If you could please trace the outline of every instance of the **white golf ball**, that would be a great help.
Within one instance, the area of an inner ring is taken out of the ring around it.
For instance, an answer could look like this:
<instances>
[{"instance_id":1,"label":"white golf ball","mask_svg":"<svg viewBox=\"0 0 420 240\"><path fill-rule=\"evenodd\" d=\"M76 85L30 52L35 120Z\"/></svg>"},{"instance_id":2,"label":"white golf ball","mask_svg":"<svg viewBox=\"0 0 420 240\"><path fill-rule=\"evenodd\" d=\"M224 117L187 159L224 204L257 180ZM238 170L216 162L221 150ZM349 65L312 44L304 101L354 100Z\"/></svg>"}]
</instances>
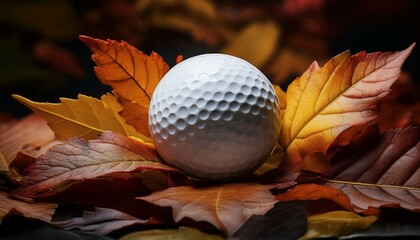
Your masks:
<instances>
[{"instance_id":1,"label":"white golf ball","mask_svg":"<svg viewBox=\"0 0 420 240\"><path fill-rule=\"evenodd\" d=\"M165 162L182 170L190 176L203 179L216 179L221 180L242 176L253 172L266 160L275 148L280 129L278 102L274 88L266 77L254 66L242 59L224 54L205 54L190 58L174 66L162 79L154 91L149 108L149 128L158 152Z\"/></svg>"}]
</instances>

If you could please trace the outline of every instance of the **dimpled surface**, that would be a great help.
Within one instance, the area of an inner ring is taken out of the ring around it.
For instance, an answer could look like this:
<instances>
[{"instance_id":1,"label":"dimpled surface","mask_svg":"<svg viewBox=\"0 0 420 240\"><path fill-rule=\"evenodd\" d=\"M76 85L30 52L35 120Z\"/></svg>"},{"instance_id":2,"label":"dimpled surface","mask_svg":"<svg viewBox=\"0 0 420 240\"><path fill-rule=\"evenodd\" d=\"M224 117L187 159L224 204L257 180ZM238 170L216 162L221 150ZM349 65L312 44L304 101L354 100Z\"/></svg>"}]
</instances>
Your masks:
<instances>
[{"instance_id":1,"label":"dimpled surface","mask_svg":"<svg viewBox=\"0 0 420 240\"><path fill-rule=\"evenodd\" d=\"M162 79L154 91L149 108L149 128L158 152L167 163L182 170L191 176L206 179L224 179L241 176L250 173L260 166L271 153L276 144L280 127L277 98L270 82L259 70L244 60L226 54L205 54L190 58L174 66Z\"/></svg>"}]
</instances>

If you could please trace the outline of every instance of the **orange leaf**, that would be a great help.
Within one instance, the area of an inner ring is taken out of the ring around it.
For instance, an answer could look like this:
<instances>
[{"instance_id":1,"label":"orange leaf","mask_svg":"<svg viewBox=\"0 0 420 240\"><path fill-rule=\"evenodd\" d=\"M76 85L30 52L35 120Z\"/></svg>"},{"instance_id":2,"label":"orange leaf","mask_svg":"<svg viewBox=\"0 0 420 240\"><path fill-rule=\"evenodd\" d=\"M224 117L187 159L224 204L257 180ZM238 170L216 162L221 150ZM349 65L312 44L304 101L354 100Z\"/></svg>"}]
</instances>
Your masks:
<instances>
[{"instance_id":1,"label":"orange leaf","mask_svg":"<svg viewBox=\"0 0 420 240\"><path fill-rule=\"evenodd\" d=\"M176 222L180 221L184 218L190 218L196 221L206 221L231 235L249 218L253 215L263 215L275 205L276 201L269 190L274 185L263 185L252 183L236 183L223 185L199 188L194 188L189 186L173 187L160 192L155 192L148 196L138 198L162 207L167 207L169 206L173 208L173 217Z\"/></svg>"},{"instance_id":2,"label":"orange leaf","mask_svg":"<svg viewBox=\"0 0 420 240\"><path fill-rule=\"evenodd\" d=\"M276 199L280 201L306 200L312 200L325 199L330 200L336 203L345 209L351 211L353 210L353 206L351 205L349 197L341 191L336 189L316 184L302 184L297 186L283 194L276 196Z\"/></svg>"},{"instance_id":3,"label":"orange leaf","mask_svg":"<svg viewBox=\"0 0 420 240\"><path fill-rule=\"evenodd\" d=\"M286 159L282 161L282 167L288 170L285 172L299 172L302 168L304 157L308 154L315 152L325 153L329 146L340 133L353 126L369 124L377 121L379 116L378 112L380 100L387 95L391 86L396 80L400 74L400 68L414 47L414 43L404 51L392 53L388 52L383 53L379 52L368 54L364 51L352 56L349 52L345 52L333 58L321 68L314 62L306 72L289 86L287 92L287 103L280 138L280 142L286 153Z\"/></svg>"},{"instance_id":4,"label":"orange leaf","mask_svg":"<svg viewBox=\"0 0 420 240\"><path fill-rule=\"evenodd\" d=\"M80 36L80 40L90 48L93 53L92 58L97 65L94 70L97 76L103 84L111 86L117 94L132 102L139 105L138 112L133 113L135 116L128 116L128 110L124 116L130 119L136 118L140 115L147 119L149 105L154 89L164 75L169 70L169 66L165 62L159 54L153 52L148 56L134 47L124 41L118 42L114 40L109 40L105 41L85 36ZM140 126L134 125L137 130L145 135L149 135L148 129L145 130L142 123Z\"/></svg>"}]
</instances>

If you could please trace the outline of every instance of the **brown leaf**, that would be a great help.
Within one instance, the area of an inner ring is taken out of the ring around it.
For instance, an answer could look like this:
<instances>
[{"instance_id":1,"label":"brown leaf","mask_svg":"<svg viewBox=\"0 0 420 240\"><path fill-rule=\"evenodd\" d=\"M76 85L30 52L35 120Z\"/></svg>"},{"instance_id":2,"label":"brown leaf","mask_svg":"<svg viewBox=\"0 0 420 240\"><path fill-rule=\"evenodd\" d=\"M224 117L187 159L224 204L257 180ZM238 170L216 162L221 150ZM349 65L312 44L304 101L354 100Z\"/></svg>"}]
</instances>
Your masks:
<instances>
[{"instance_id":1,"label":"brown leaf","mask_svg":"<svg viewBox=\"0 0 420 240\"><path fill-rule=\"evenodd\" d=\"M100 135L99 139L89 141L79 138L74 138L52 148L46 153L38 158L36 162L26 169L27 175L22 180L18 189L13 192L14 196L34 198L54 193L56 189L65 186L69 182L73 182L76 180L82 180L91 179L113 173L139 171L145 169L152 169L170 171L178 171L173 168L161 163L153 146L144 142L139 142L118 134L107 131Z\"/></svg>"},{"instance_id":2,"label":"brown leaf","mask_svg":"<svg viewBox=\"0 0 420 240\"><path fill-rule=\"evenodd\" d=\"M414 211L420 211L420 142L420 131L418 127L407 127L409 128L389 130L375 139L370 137L368 143L364 142L359 146L350 146L335 155L322 179L326 181L324 185L311 184L301 184L283 194L275 198L281 201L327 199L336 203L345 209L365 214L379 214L379 207L394 207L403 208Z\"/></svg>"},{"instance_id":3,"label":"brown leaf","mask_svg":"<svg viewBox=\"0 0 420 240\"><path fill-rule=\"evenodd\" d=\"M0 191L0 224L2 219L7 215L21 215L29 218L38 219L46 222L50 222L57 206L57 204L53 203L30 203L24 202L11 198L9 194L5 192Z\"/></svg>"},{"instance_id":4,"label":"brown leaf","mask_svg":"<svg viewBox=\"0 0 420 240\"><path fill-rule=\"evenodd\" d=\"M420 129L417 127L410 127L403 129L395 129L387 131L368 144L361 146L350 147L344 151L339 153L331 160L330 165L323 178L327 181L324 185L340 190L348 195L355 210L362 213L372 208L391 207L399 207L414 211L420 211Z\"/></svg>"},{"instance_id":5,"label":"brown leaf","mask_svg":"<svg viewBox=\"0 0 420 240\"><path fill-rule=\"evenodd\" d=\"M252 183L235 183L229 184L199 188L194 188L189 186L173 187L160 192L155 192L148 196L137 198L162 207L173 207L173 217L176 222L180 221L184 218L189 218L195 221L205 221L212 224L221 230L226 232L230 235L234 233L245 221L253 215L262 215L272 208L277 201L269 190L274 185L263 185Z\"/></svg>"},{"instance_id":6,"label":"brown leaf","mask_svg":"<svg viewBox=\"0 0 420 240\"><path fill-rule=\"evenodd\" d=\"M169 67L159 54L153 52L148 56L129 44L123 41L120 43L114 40L109 40L105 41L85 36L80 36L80 40L88 46L93 53L92 58L96 64L95 71L96 74L103 84L110 85L119 96L121 96L133 104L138 104L137 112L133 112L133 116L129 116L131 111L126 110L122 116L129 118L131 123L135 123L131 120L137 119L141 116L139 121L135 121L140 125L133 125L138 131L147 136L150 136L147 125L142 119L147 119L148 113L148 107L154 90L162 77L169 69Z\"/></svg>"},{"instance_id":7,"label":"brown leaf","mask_svg":"<svg viewBox=\"0 0 420 240\"><path fill-rule=\"evenodd\" d=\"M40 147L54 140L55 138L54 134L47 125L47 123L41 118L33 114L19 120L11 120L4 123L0 124L0 172L8 172L10 163L15 157L18 152L25 149L30 149L30 146L35 147Z\"/></svg>"}]
</instances>

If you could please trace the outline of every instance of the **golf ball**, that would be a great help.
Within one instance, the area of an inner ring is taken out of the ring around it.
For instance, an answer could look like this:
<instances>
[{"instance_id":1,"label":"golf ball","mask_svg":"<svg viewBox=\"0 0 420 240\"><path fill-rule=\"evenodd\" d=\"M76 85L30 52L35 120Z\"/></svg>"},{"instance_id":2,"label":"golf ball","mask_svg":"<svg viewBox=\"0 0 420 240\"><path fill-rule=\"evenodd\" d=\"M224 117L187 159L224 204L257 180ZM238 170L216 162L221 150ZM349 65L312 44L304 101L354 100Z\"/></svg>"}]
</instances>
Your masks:
<instances>
[{"instance_id":1,"label":"golf ball","mask_svg":"<svg viewBox=\"0 0 420 240\"><path fill-rule=\"evenodd\" d=\"M149 111L149 128L158 152L165 162L182 170L190 176L202 179L223 180L242 176L253 172L267 159L272 152L276 144L280 129L278 102L274 89L269 80L255 67L243 59L223 54L204 54L187 59L176 65L164 76L157 86L151 99Z\"/></svg>"}]
</instances>

